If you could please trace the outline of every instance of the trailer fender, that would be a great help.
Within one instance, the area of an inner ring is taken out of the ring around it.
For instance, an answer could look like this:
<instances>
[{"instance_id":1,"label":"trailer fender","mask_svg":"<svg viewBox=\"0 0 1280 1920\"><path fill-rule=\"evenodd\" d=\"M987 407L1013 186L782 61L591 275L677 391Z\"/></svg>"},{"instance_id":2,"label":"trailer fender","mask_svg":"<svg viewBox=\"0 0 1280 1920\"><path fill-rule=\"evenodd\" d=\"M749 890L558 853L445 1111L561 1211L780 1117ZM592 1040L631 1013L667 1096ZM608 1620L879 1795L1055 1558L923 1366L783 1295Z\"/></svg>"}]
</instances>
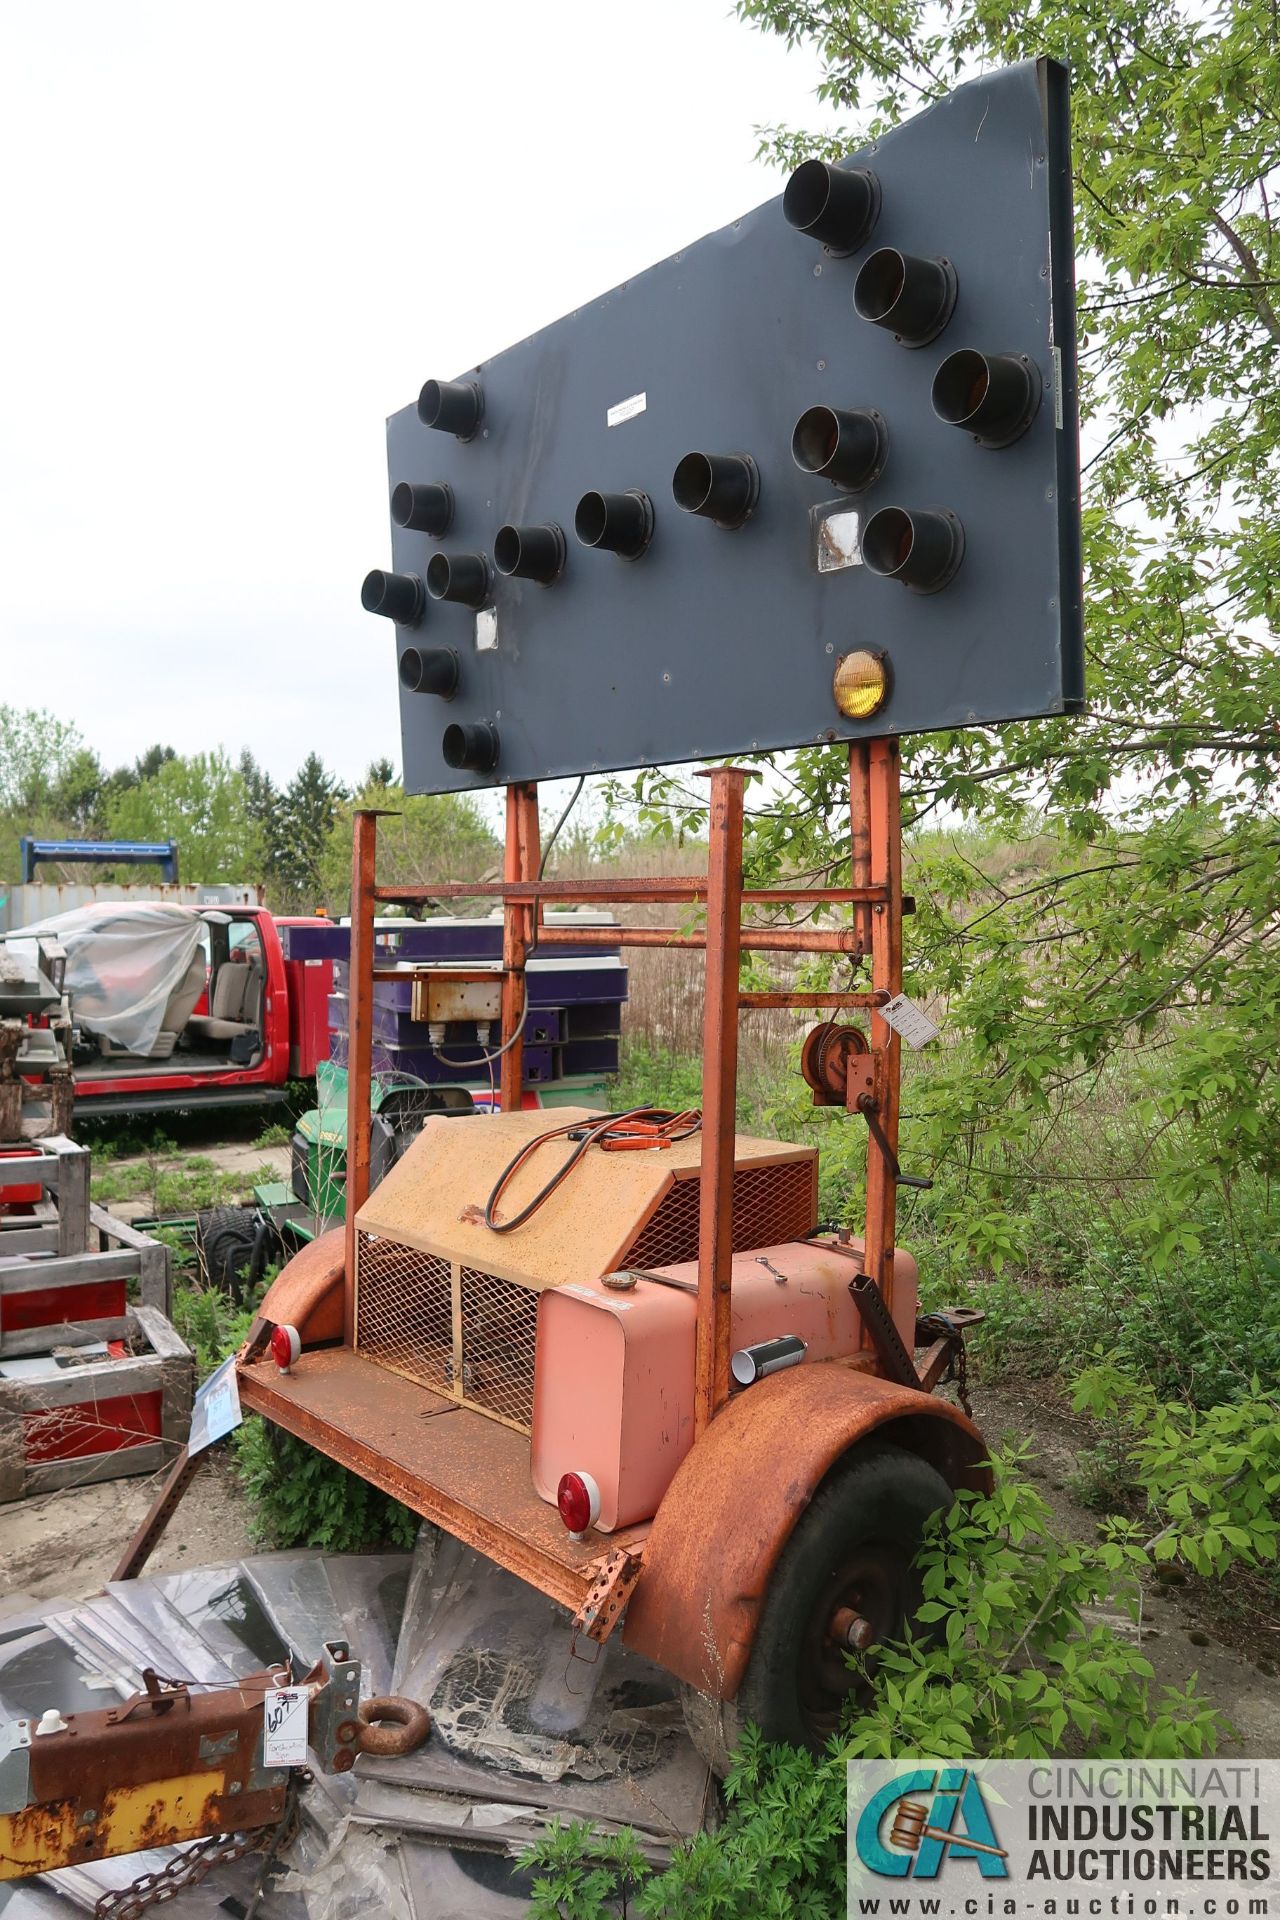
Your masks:
<instances>
[{"instance_id":1,"label":"trailer fender","mask_svg":"<svg viewBox=\"0 0 1280 1920\"><path fill-rule=\"evenodd\" d=\"M345 1271L345 1232L341 1226L324 1233L300 1249L285 1265L267 1291L248 1337L251 1349L261 1332L276 1324L296 1327L304 1348L342 1339Z\"/></svg>"},{"instance_id":2,"label":"trailer fender","mask_svg":"<svg viewBox=\"0 0 1280 1920\"><path fill-rule=\"evenodd\" d=\"M832 1362L779 1371L731 1398L681 1463L659 1507L644 1549L642 1572L628 1608L623 1631L625 1644L713 1698L732 1698L742 1681L771 1574L793 1527L833 1464L870 1435L921 1455L957 1489L988 1490L987 1446L974 1424L947 1401Z\"/></svg>"}]
</instances>

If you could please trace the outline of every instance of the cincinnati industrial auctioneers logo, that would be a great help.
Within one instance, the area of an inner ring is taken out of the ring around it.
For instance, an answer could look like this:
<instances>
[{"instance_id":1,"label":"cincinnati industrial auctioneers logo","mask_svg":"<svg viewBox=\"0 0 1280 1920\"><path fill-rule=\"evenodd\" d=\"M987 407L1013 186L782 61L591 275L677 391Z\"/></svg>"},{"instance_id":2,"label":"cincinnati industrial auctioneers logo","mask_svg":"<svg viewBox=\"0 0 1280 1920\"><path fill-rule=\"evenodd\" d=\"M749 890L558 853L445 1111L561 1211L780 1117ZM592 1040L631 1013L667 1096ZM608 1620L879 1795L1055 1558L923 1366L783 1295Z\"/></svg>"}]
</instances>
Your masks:
<instances>
[{"instance_id":1,"label":"cincinnati industrial auctioneers logo","mask_svg":"<svg viewBox=\"0 0 1280 1920\"><path fill-rule=\"evenodd\" d=\"M935 1879L948 1859L972 1860L984 1878L1004 1879L1008 1876L1008 1852L1000 1846L989 1807L972 1769L955 1767L942 1769L916 1768L887 1782L867 1801L857 1821L854 1837L858 1857L872 1873L887 1877Z\"/></svg>"},{"instance_id":2,"label":"cincinnati industrial auctioneers logo","mask_svg":"<svg viewBox=\"0 0 1280 1920\"><path fill-rule=\"evenodd\" d=\"M1280 1762L1265 1760L951 1760L904 1755L896 1760L849 1762L848 1912L864 1920L1280 1920Z\"/></svg>"}]
</instances>

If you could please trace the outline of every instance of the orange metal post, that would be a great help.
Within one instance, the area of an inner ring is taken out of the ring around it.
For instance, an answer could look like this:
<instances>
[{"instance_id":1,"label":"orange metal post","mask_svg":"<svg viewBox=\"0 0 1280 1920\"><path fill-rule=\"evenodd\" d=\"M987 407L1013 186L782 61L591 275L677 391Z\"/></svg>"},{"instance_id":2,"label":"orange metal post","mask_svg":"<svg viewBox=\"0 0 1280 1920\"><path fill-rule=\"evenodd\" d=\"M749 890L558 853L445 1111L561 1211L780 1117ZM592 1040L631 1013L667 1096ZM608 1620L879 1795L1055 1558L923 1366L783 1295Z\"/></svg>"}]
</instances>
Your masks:
<instances>
[{"instance_id":1,"label":"orange metal post","mask_svg":"<svg viewBox=\"0 0 1280 1920\"><path fill-rule=\"evenodd\" d=\"M541 907L503 899L504 928L501 1037L504 1050L500 1065L501 1110L519 1111L522 1103L524 1042L521 1024L524 1015L526 990L525 963ZM536 880L539 866L539 829L536 784L524 783L507 787L504 881L508 883Z\"/></svg>"},{"instance_id":2,"label":"orange metal post","mask_svg":"<svg viewBox=\"0 0 1280 1920\"><path fill-rule=\"evenodd\" d=\"M731 1285L739 985L741 942L744 771L739 768L718 768L711 772L705 984L698 1283L696 1336L694 1434L701 1433L728 1396L731 1322Z\"/></svg>"},{"instance_id":3,"label":"orange metal post","mask_svg":"<svg viewBox=\"0 0 1280 1920\"><path fill-rule=\"evenodd\" d=\"M370 1170L374 931L377 812L361 808L354 815L350 946L348 972L348 1085L345 1232L344 1344L354 1346L356 1263L356 1214L368 1196Z\"/></svg>"},{"instance_id":4,"label":"orange metal post","mask_svg":"<svg viewBox=\"0 0 1280 1920\"><path fill-rule=\"evenodd\" d=\"M872 987L890 998L902 990L902 914L899 746L897 739L880 739L869 742L870 879L887 890L887 899L871 908ZM887 1306L892 1306L896 1205L896 1185L874 1140L868 1140L864 1269L879 1286ZM872 1010L871 1035L879 1123L895 1156L898 1148L900 1093L900 1040L878 1011Z\"/></svg>"},{"instance_id":5,"label":"orange metal post","mask_svg":"<svg viewBox=\"0 0 1280 1920\"><path fill-rule=\"evenodd\" d=\"M870 773L870 742L854 741L849 747L849 773L851 848L851 882L854 889L870 885L871 873ZM870 952L872 915L867 907L860 906L854 911L853 922L858 934L863 955Z\"/></svg>"}]
</instances>

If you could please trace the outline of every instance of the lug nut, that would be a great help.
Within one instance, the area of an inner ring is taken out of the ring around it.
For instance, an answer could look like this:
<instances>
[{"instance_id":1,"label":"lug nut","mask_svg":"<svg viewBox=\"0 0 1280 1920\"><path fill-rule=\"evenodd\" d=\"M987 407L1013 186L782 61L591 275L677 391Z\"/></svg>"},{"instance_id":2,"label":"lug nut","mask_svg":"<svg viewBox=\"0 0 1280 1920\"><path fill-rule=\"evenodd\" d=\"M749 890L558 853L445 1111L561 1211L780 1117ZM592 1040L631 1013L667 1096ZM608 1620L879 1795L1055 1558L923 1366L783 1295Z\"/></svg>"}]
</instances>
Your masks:
<instances>
[{"instance_id":1,"label":"lug nut","mask_svg":"<svg viewBox=\"0 0 1280 1920\"><path fill-rule=\"evenodd\" d=\"M838 1644L853 1652L863 1651L874 1642L875 1635L874 1628L871 1623L848 1607L841 1607L832 1617L829 1630L831 1638Z\"/></svg>"}]
</instances>

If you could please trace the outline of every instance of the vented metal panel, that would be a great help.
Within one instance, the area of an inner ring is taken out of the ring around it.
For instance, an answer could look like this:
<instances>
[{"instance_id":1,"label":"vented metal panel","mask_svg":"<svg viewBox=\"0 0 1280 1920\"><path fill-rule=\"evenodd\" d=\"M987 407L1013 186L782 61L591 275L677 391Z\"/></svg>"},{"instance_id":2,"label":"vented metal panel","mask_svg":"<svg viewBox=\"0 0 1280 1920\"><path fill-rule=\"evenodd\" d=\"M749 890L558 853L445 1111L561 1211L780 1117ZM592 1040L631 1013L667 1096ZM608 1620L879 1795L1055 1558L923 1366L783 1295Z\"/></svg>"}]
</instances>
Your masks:
<instances>
[{"instance_id":1,"label":"vented metal panel","mask_svg":"<svg viewBox=\"0 0 1280 1920\"><path fill-rule=\"evenodd\" d=\"M359 1235L356 1344L368 1357L439 1392L452 1394L454 1380L452 1271L450 1263L375 1236Z\"/></svg>"},{"instance_id":2,"label":"vented metal panel","mask_svg":"<svg viewBox=\"0 0 1280 1920\"><path fill-rule=\"evenodd\" d=\"M531 1426L538 1291L464 1266L460 1270L463 1359L462 1364L463 1402L527 1431Z\"/></svg>"},{"instance_id":3,"label":"vented metal panel","mask_svg":"<svg viewBox=\"0 0 1280 1920\"><path fill-rule=\"evenodd\" d=\"M802 1160L773 1165L738 1167L734 1177L733 1250L737 1252L806 1237L816 1229L815 1171L812 1161ZM699 1183L696 1177L678 1179L625 1253L624 1263L650 1269L695 1259L698 1253Z\"/></svg>"},{"instance_id":4,"label":"vented metal panel","mask_svg":"<svg viewBox=\"0 0 1280 1920\"><path fill-rule=\"evenodd\" d=\"M355 1346L369 1358L437 1392L527 1433L531 1427L538 1288L443 1259L366 1231L358 1236ZM816 1225L815 1161L806 1158L737 1168L734 1181L734 1250L740 1251L808 1236ZM694 1169L676 1181L624 1253L626 1264L654 1268L697 1258L699 1183Z\"/></svg>"}]
</instances>

